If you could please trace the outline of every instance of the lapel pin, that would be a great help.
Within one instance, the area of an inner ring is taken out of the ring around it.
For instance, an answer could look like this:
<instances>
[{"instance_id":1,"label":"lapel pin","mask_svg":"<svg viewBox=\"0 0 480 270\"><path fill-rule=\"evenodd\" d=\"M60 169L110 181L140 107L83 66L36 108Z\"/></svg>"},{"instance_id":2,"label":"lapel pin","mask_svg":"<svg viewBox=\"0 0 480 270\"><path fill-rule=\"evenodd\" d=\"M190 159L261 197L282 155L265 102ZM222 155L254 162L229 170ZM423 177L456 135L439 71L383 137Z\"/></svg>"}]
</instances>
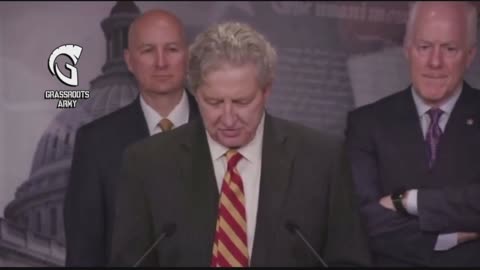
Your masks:
<instances>
[{"instance_id":1,"label":"lapel pin","mask_svg":"<svg viewBox=\"0 0 480 270\"><path fill-rule=\"evenodd\" d=\"M466 124L470 126L474 124L474 120L470 118L468 120L467 118Z\"/></svg>"}]
</instances>

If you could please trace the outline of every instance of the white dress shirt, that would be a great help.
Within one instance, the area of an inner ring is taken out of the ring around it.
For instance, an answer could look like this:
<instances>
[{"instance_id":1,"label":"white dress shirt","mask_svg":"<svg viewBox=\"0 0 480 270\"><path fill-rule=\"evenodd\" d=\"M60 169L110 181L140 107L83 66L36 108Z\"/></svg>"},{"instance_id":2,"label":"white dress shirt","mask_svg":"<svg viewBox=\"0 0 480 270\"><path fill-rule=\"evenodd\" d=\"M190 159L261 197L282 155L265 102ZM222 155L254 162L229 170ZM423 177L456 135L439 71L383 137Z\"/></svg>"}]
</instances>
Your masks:
<instances>
[{"instance_id":1,"label":"white dress shirt","mask_svg":"<svg viewBox=\"0 0 480 270\"><path fill-rule=\"evenodd\" d=\"M412 87L412 91L413 97L420 121L423 134L424 138L425 138L428 128L430 124L431 120L427 113L427 112L431 107L425 103ZM447 124L448 120L459 97L461 93L462 89L458 89L455 94L448 99L444 104L439 107L443 112L440 117L439 122L439 126L443 133ZM449 233L447 234L439 234L434 249L438 251L447 250L457 245L458 243L458 233ZM406 198L406 203L405 207L408 213L414 215L418 215L418 189L413 189L408 192L408 196Z\"/></svg>"},{"instance_id":2,"label":"white dress shirt","mask_svg":"<svg viewBox=\"0 0 480 270\"><path fill-rule=\"evenodd\" d=\"M173 109L167 117L173 124L173 129L187 123L188 122L190 109L187 95L185 89L179 102ZM140 104L145 117L150 136L156 134L162 131L158 124L163 118L159 113L154 110L151 106L147 104L141 94L140 97Z\"/></svg>"},{"instance_id":3,"label":"white dress shirt","mask_svg":"<svg viewBox=\"0 0 480 270\"><path fill-rule=\"evenodd\" d=\"M251 258L256 224L256 223L260 182L263 138L265 112L258 126L256 132L252 141L237 150L242 156L236 167L242 179L244 190L247 230L247 245L249 257L249 262ZM227 170L227 162L225 154L229 149L212 139L210 135L206 132L214 169L218 189L220 194L224 176Z\"/></svg>"}]
</instances>

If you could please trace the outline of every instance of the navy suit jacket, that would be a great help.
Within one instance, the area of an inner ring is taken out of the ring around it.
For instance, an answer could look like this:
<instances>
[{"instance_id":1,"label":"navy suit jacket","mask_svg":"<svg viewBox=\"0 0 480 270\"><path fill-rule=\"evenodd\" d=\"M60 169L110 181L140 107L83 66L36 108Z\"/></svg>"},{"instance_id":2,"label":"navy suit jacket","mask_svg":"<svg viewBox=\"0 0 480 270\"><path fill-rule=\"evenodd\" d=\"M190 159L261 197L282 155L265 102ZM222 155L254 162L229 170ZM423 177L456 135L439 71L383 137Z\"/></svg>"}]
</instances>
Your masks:
<instances>
[{"instance_id":1,"label":"navy suit jacket","mask_svg":"<svg viewBox=\"0 0 480 270\"><path fill-rule=\"evenodd\" d=\"M64 203L64 219L66 242L66 266L106 266L109 259L113 226L115 189L117 184L124 150L131 144L148 137L149 133L145 118L141 108L139 96L132 103L120 109L83 126L77 132L71 170ZM198 116L198 108L194 97L187 92L190 108L189 121Z\"/></svg>"},{"instance_id":2,"label":"navy suit jacket","mask_svg":"<svg viewBox=\"0 0 480 270\"><path fill-rule=\"evenodd\" d=\"M480 241L476 240L461 244L447 251L433 251L438 234L454 232L480 232L480 92L464 83L463 90L453 110L439 143L436 163L432 170L428 169L427 153L419 119L410 88L382 99L372 104L361 107L349 113L346 135L356 191L360 198L362 214L366 222L375 262L379 265L410 266L414 265L433 266L480 266ZM418 189L418 208L419 216L405 216L382 207L379 203L379 199L402 187L409 189Z\"/></svg>"}]
</instances>

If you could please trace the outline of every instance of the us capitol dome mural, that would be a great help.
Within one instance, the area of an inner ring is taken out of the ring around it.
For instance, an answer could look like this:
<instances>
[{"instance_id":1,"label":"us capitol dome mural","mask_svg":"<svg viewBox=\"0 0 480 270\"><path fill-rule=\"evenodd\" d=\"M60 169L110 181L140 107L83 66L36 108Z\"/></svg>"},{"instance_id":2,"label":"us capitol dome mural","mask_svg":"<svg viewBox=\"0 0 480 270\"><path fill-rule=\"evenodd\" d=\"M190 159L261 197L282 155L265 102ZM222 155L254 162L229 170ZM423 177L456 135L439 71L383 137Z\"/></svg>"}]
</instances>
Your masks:
<instances>
[{"instance_id":1,"label":"us capitol dome mural","mask_svg":"<svg viewBox=\"0 0 480 270\"><path fill-rule=\"evenodd\" d=\"M17 188L14 200L9 203L5 209L4 215L5 219L0 219L0 266L63 266L65 257L65 243L63 219L63 201L70 168L76 131L82 125L111 112L133 101L137 93L137 88L135 80L129 72L123 59L123 50L127 45L128 26L140 12L139 8L131 1L118 1L112 9L108 17L101 22L101 27L105 35L107 56L106 62L102 68L102 74L90 82L90 98L86 100L81 100L75 110L66 110L59 112L49 125L39 141L35 152L29 178Z\"/></svg>"}]
</instances>

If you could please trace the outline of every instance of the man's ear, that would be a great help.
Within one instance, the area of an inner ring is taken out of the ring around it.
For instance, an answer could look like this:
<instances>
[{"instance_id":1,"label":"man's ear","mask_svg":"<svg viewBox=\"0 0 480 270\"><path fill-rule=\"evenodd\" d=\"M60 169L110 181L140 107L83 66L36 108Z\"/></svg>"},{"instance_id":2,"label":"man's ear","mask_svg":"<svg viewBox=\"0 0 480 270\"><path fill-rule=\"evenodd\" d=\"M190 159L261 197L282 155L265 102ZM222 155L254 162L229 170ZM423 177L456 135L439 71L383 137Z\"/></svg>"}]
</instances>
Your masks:
<instances>
[{"instance_id":1,"label":"man's ear","mask_svg":"<svg viewBox=\"0 0 480 270\"><path fill-rule=\"evenodd\" d=\"M405 59L408 61L410 60L410 46L412 45L407 45L405 42L403 45L403 51Z\"/></svg>"},{"instance_id":2,"label":"man's ear","mask_svg":"<svg viewBox=\"0 0 480 270\"><path fill-rule=\"evenodd\" d=\"M270 82L262 89L263 91L264 98L268 98L270 96L272 89L272 82Z\"/></svg>"},{"instance_id":3,"label":"man's ear","mask_svg":"<svg viewBox=\"0 0 480 270\"><path fill-rule=\"evenodd\" d=\"M126 63L127 67L130 72L132 72L131 63L131 55L128 49L124 49L124 54L123 52L124 60Z\"/></svg>"}]
</instances>

